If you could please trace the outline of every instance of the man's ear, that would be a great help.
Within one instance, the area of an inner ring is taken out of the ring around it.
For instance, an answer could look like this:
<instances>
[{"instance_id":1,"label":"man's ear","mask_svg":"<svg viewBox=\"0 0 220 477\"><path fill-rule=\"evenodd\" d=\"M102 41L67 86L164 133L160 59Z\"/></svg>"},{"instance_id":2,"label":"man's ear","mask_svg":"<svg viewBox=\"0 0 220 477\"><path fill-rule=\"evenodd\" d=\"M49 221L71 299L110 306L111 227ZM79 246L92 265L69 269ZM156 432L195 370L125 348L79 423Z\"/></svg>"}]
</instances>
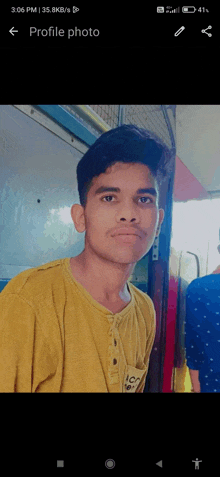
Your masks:
<instances>
[{"instance_id":1,"label":"man's ear","mask_svg":"<svg viewBox=\"0 0 220 477\"><path fill-rule=\"evenodd\" d=\"M76 230L80 233L81 233L85 232L86 229L85 224L85 211L84 207L78 204L74 204L71 209L71 216L75 226Z\"/></svg>"}]
</instances>

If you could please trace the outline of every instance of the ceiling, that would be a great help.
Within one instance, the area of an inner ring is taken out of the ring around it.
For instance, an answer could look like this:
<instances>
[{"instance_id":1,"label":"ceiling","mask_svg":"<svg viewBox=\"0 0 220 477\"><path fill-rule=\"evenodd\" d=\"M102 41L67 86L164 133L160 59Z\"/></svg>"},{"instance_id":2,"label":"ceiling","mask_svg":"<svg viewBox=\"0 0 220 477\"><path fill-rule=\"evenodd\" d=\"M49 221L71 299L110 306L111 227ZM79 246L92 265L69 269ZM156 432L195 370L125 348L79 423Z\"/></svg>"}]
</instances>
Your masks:
<instances>
[{"instance_id":1,"label":"ceiling","mask_svg":"<svg viewBox=\"0 0 220 477\"><path fill-rule=\"evenodd\" d=\"M189 170L198 180L207 192L220 193L220 105L177 105L176 110L176 141L177 155Z\"/></svg>"}]
</instances>

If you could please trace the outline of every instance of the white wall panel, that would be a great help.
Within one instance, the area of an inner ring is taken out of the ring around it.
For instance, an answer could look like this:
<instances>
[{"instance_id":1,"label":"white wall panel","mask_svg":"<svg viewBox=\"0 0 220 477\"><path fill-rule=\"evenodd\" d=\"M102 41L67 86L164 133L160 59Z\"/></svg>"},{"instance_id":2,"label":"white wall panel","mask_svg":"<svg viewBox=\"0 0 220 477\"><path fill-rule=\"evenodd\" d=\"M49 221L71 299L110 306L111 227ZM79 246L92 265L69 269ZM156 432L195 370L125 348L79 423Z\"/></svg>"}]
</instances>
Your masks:
<instances>
[{"instance_id":1,"label":"white wall panel","mask_svg":"<svg viewBox=\"0 0 220 477\"><path fill-rule=\"evenodd\" d=\"M79 149L59 137L58 126L55 134L13 106L0 106L0 199L1 203L0 214L0 278L12 278L22 271L60 258L78 255L84 249L84 235L77 232L71 218L70 211L73 204L79 202L76 175L76 167L83 154ZM86 147L82 144L82 150L86 152Z\"/></svg>"}]
</instances>

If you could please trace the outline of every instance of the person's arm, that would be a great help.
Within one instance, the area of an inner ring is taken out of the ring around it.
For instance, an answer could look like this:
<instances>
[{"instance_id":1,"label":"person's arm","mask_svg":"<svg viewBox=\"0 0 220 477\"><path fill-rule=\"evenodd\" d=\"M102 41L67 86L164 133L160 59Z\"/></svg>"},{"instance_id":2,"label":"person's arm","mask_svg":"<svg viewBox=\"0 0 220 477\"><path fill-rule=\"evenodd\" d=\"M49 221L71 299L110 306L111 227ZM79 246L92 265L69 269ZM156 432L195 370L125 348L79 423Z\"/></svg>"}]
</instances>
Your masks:
<instances>
[{"instance_id":1,"label":"person's arm","mask_svg":"<svg viewBox=\"0 0 220 477\"><path fill-rule=\"evenodd\" d=\"M53 360L47 338L42 331L33 308L25 300L15 293L7 293L3 291L0 295L0 393L34 393L41 382L54 375L56 371L56 356Z\"/></svg>"},{"instance_id":2,"label":"person's arm","mask_svg":"<svg viewBox=\"0 0 220 477\"><path fill-rule=\"evenodd\" d=\"M189 371L191 379L192 387L192 391L199 393L201 392L201 389L199 379L199 372L200 371L196 370L189 369Z\"/></svg>"},{"instance_id":3,"label":"person's arm","mask_svg":"<svg viewBox=\"0 0 220 477\"><path fill-rule=\"evenodd\" d=\"M187 361L187 365L189 370L191 381L192 387L191 391L194 392L200 393L201 389L199 379L199 370L203 363L202 359L202 354L203 348L201 340L198 335L199 335L197 324L198 324L198 318L195 312L197 309L197 305L195 308L195 303L197 303L198 295L197 284L196 280L191 283L187 289L186 298L186 307L185 330L185 345ZM193 368L198 368L196 369L191 369Z\"/></svg>"}]
</instances>

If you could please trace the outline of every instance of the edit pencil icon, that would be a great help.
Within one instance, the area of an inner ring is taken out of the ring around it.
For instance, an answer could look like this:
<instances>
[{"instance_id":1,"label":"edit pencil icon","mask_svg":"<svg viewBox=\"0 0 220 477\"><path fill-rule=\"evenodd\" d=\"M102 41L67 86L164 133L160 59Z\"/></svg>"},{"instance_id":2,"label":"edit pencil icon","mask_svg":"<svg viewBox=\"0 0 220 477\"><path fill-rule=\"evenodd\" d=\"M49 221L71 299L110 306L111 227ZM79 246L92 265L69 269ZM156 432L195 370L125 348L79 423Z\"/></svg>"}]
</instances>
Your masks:
<instances>
[{"instance_id":1,"label":"edit pencil icon","mask_svg":"<svg viewBox=\"0 0 220 477\"><path fill-rule=\"evenodd\" d=\"M182 33L182 31L186 28L183 26L173 35L176 36L177 36Z\"/></svg>"}]
</instances>

